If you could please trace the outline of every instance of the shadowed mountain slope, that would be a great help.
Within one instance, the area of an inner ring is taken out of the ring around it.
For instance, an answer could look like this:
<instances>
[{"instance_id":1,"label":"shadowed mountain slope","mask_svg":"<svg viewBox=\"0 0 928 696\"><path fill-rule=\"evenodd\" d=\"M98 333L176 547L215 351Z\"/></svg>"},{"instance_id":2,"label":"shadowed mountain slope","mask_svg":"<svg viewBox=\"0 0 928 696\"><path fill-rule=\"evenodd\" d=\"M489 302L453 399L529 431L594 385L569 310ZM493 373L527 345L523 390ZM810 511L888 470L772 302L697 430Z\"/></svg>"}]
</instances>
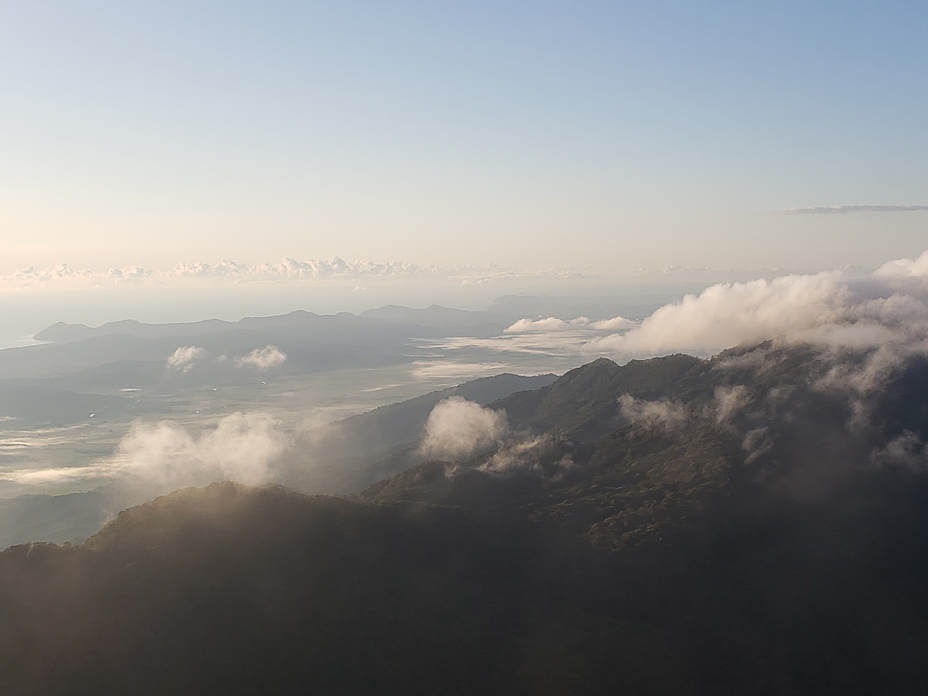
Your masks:
<instances>
[{"instance_id":1,"label":"shadowed mountain slope","mask_svg":"<svg viewBox=\"0 0 928 696\"><path fill-rule=\"evenodd\" d=\"M501 401L495 405L506 410L515 425L529 425L541 432L553 431L588 437L611 430L615 423L617 396L628 393L640 398L651 399L677 397L702 393L710 382L707 376L711 369L707 362L687 355L674 355L645 361L631 361L622 367L604 357L568 372L554 384L533 394L520 394Z\"/></svg>"},{"instance_id":2,"label":"shadowed mountain slope","mask_svg":"<svg viewBox=\"0 0 928 696\"><path fill-rule=\"evenodd\" d=\"M299 490L330 493L356 493L382 478L398 473L418 459L414 451L431 411L440 401L453 397L460 397L482 405L488 405L514 393L531 392L555 382L557 377L552 374L529 376L504 374L474 380L398 403L385 406L325 426L310 433L305 444L296 449L304 455L310 451L315 462L313 466L292 466L284 483Z\"/></svg>"},{"instance_id":3,"label":"shadowed mountain slope","mask_svg":"<svg viewBox=\"0 0 928 696\"><path fill-rule=\"evenodd\" d=\"M516 431L493 451L470 459L425 462L373 486L353 500L305 497L282 489L251 489L231 484L184 490L123 513L82 547L19 546L0 554L0 672L5 694L185 693L814 694L924 693L928 682L928 593L928 480L923 436L928 370L922 356L875 364L873 355L828 353L767 345L728 352L708 362L678 357L620 367L599 360L545 388ZM533 431L535 416L555 432Z\"/></svg>"}]
</instances>

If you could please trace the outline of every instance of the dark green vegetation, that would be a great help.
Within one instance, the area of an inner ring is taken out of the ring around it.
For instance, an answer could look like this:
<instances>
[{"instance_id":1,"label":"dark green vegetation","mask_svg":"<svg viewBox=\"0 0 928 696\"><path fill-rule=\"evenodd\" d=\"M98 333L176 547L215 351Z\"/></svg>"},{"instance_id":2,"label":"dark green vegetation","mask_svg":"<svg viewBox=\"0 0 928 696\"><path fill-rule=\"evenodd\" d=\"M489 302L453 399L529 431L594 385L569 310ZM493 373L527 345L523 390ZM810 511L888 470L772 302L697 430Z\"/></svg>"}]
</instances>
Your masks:
<instances>
[{"instance_id":1,"label":"dark green vegetation","mask_svg":"<svg viewBox=\"0 0 928 696\"><path fill-rule=\"evenodd\" d=\"M729 351L708 362L679 355L620 367L603 359L571 372L548 387L502 400L518 433L497 451L466 462L426 462L372 486L352 500L302 496L281 488L251 489L231 484L184 490L125 512L83 546L19 545L0 554L0 685L3 694L455 693L544 694L922 694L928 687L928 486L924 442L928 434L928 361L920 357L881 362L871 356L765 346Z\"/></svg>"}]
</instances>

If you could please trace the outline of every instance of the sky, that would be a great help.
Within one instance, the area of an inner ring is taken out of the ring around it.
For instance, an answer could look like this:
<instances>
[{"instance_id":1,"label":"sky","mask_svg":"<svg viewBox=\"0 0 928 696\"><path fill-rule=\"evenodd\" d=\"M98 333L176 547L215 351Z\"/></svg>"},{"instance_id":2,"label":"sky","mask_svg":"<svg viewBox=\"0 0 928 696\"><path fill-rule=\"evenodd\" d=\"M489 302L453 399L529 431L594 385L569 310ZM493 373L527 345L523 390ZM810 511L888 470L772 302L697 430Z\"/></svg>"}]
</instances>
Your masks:
<instances>
[{"instance_id":1,"label":"sky","mask_svg":"<svg viewBox=\"0 0 928 696\"><path fill-rule=\"evenodd\" d=\"M928 245L928 4L916 1L858 2L485 2L330 2L163 0L156 2L0 0L0 276L8 287L37 287L78 271L98 281L194 275L204 269L269 268L285 259L391 262L435 269L501 269L519 273L610 274L671 267L724 269L877 267L895 258L916 258Z\"/></svg>"}]
</instances>

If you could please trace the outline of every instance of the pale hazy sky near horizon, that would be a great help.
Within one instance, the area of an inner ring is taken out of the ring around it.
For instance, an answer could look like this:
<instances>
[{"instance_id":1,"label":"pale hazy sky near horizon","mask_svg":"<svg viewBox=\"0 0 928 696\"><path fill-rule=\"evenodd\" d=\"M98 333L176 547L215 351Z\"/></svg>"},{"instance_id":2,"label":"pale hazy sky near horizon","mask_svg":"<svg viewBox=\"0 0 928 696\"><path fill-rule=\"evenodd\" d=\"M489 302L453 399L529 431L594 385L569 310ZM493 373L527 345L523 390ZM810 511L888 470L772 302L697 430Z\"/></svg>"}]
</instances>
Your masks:
<instances>
[{"instance_id":1,"label":"pale hazy sky near horizon","mask_svg":"<svg viewBox=\"0 0 928 696\"><path fill-rule=\"evenodd\" d=\"M602 273L671 266L727 268L875 266L928 249L928 4L917 2L454 2L152 2L0 1L0 276L62 264L98 272L132 266L163 270L180 263L278 263L282 257L407 262L445 267L496 264L503 268L584 270Z\"/></svg>"}]
</instances>

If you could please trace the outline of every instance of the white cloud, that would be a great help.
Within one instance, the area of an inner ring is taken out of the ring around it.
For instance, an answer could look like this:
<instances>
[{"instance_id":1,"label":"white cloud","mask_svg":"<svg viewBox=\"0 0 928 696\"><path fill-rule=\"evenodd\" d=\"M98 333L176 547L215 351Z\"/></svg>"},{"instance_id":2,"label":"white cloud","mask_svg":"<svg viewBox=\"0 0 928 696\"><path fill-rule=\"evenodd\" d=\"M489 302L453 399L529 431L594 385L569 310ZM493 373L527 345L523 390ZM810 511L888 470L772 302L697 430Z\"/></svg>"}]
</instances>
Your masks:
<instances>
[{"instance_id":1,"label":"white cloud","mask_svg":"<svg viewBox=\"0 0 928 696\"><path fill-rule=\"evenodd\" d=\"M286 450L288 439L278 428L276 420L266 413L234 413L220 420L215 428L198 435L192 434L180 425L170 421L153 423L135 422L119 445L114 460L115 467L121 473L170 488L201 484L216 480L232 480L253 485L266 482L271 478L271 465Z\"/></svg>"},{"instance_id":2,"label":"white cloud","mask_svg":"<svg viewBox=\"0 0 928 696\"><path fill-rule=\"evenodd\" d=\"M328 260L317 260L309 259L301 261L285 257L281 262L252 265L241 264L233 261L224 261L214 264L200 262L179 264L163 275L179 277L227 277L258 280L301 279L312 279L330 277L375 277L412 275L417 273L437 271L432 267L424 267L417 264L405 262L383 262L361 261L348 262L338 256Z\"/></svg>"},{"instance_id":3,"label":"white cloud","mask_svg":"<svg viewBox=\"0 0 928 696\"><path fill-rule=\"evenodd\" d=\"M502 447L477 468L482 471L490 473L501 474L519 470L543 472L547 469L556 475L575 466L572 457L568 454L562 453L559 441L549 433L541 436L520 441Z\"/></svg>"},{"instance_id":4,"label":"white cloud","mask_svg":"<svg viewBox=\"0 0 928 696\"><path fill-rule=\"evenodd\" d=\"M742 385L737 385L728 387L716 387L714 394L714 401L712 405L712 414L717 423L721 424L726 422L736 415L749 402L749 394L747 388Z\"/></svg>"},{"instance_id":5,"label":"white cloud","mask_svg":"<svg viewBox=\"0 0 928 696\"><path fill-rule=\"evenodd\" d=\"M92 274L88 271L78 271L71 268L66 264L59 263L54 266L42 270L38 270L32 266L28 266L13 273L13 278L28 280L49 281L59 279L72 279L82 277L88 277Z\"/></svg>"},{"instance_id":6,"label":"white cloud","mask_svg":"<svg viewBox=\"0 0 928 696\"><path fill-rule=\"evenodd\" d=\"M588 317L580 317L570 320L564 320L554 317L549 317L543 319L533 320L529 318L520 319L504 330L506 334L517 333L547 332L568 330L586 326L590 323Z\"/></svg>"},{"instance_id":7,"label":"white cloud","mask_svg":"<svg viewBox=\"0 0 928 696\"><path fill-rule=\"evenodd\" d=\"M635 398L628 394L624 394L617 399L621 415L633 424L642 426L649 429L673 431L684 425L689 418L689 409L683 404L676 401L663 400L649 401Z\"/></svg>"},{"instance_id":8,"label":"white cloud","mask_svg":"<svg viewBox=\"0 0 928 696\"><path fill-rule=\"evenodd\" d=\"M111 268L108 273L109 277L115 279L124 279L129 280L146 278L151 276L152 272L151 270L140 266L133 266L125 268Z\"/></svg>"},{"instance_id":9,"label":"white cloud","mask_svg":"<svg viewBox=\"0 0 928 696\"><path fill-rule=\"evenodd\" d=\"M768 280L713 285L698 294L687 295L682 301L662 307L626 333L595 339L588 344L588 351L627 358L651 356L676 352L709 355L739 344L774 339L790 343L808 343L833 348L875 348L888 345L924 351L928 334L928 256L928 252L917 259L894 261L863 278L836 271L807 275L790 275Z\"/></svg>"},{"instance_id":10,"label":"white cloud","mask_svg":"<svg viewBox=\"0 0 928 696\"><path fill-rule=\"evenodd\" d=\"M234 358L236 363L239 367L253 367L262 371L281 365L287 360L287 355L276 346L268 345L262 348L258 348L253 350L244 356Z\"/></svg>"},{"instance_id":11,"label":"white cloud","mask_svg":"<svg viewBox=\"0 0 928 696\"><path fill-rule=\"evenodd\" d=\"M260 371L264 371L282 365L287 359L287 355L276 346L268 345L254 350L245 355L234 358L236 366L242 368L254 368ZM208 351L198 346L181 346L168 358L167 363L168 368L187 373L199 362L209 357ZM214 359L219 363L228 361L227 355L220 355Z\"/></svg>"},{"instance_id":12,"label":"white cloud","mask_svg":"<svg viewBox=\"0 0 928 696\"><path fill-rule=\"evenodd\" d=\"M923 290L928 281L928 251L914 259L898 259L885 263L872 274L877 282L886 284L900 292L916 292Z\"/></svg>"},{"instance_id":13,"label":"white cloud","mask_svg":"<svg viewBox=\"0 0 928 696\"><path fill-rule=\"evenodd\" d=\"M630 320L620 316L598 321L591 321L588 317L582 316L568 320L553 317L538 319L524 318L515 322L504 330L504 334L543 333L563 332L576 330L615 331L630 329L636 325Z\"/></svg>"},{"instance_id":14,"label":"white cloud","mask_svg":"<svg viewBox=\"0 0 928 696\"><path fill-rule=\"evenodd\" d=\"M42 269L31 266L24 267L1 279L19 285L45 285L51 283L79 284L84 283L98 284L100 281L135 282L146 279L152 276L153 272L149 269L139 266L131 266L123 268L111 268L101 272L97 272L85 269L74 269L66 264L61 263Z\"/></svg>"},{"instance_id":15,"label":"white cloud","mask_svg":"<svg viewBox=\"0 0 928 696\"><path fill-rule=\"evenodd\" d=\"M807 331L838 320L846 293L836 274L824 273L812 276L787 276L770 281L764 280L710 286L699 295L688 295L679 303L663 306L643 321L640 326L624 334L592 341L596 349L634 354L656 354L678 351L701 354L712 353L746 341L760 341L787 332Z\"/></svg>"},{"instance_id":16,"label":"white cloud","mask_svg":"<svg viewBox=\"0 0 928 696\"><path fill-rule=\"evenodd\" d=\"M463 459L498 443L509 432L505 412L495 411L459 397L451 397L438 403L431 412L426 423L421 448L422 453L428 456L449 459Z\"/></svg>"},{"instance_id":17,"label":"white cloud","mask_svg":"<svg viewBox=\"0 0 928 696\"><path fill-rule=\"evenodd\" d=\"M41 486L49 484L55 485L65 483L69 484L80 483L97 479L104 480L112 476L114 469L112 465L106 463L83 466L67 467L55 467L22 469L0 472L0 481L26 486Z\"/></svg>"},{"instance_id":18,"label":"white cloud","mask_svg":"<svg viewBox=\"0 0 928 696\"><path fill-rule=\"evenodd\" d=\"M634 322L626 318L619 316L591 323L590 327L596 330L609 331L617 331L634 328L635 324Z\"/></svg>"},{"instance_id":19,"label":"white cloud","mask_svg":"<svg viewBox=\"0 0 928 696\"><path fill-rule=\"evenodd\" d=\"M298 260L286 257L276 263L243 264L229 259L213 263L201 261L184 262L167 269L151 269L133 265L122 268L110 268L105 270L75 269L63 263L43 269L27 266L6 276L0 276L0 284L15 287L46 286L50 284L63 284L69 287L96 287L117 284L148 284L161 285L179 282L294 282L301 283L331 279L353 280L424 277L439 278L460 285L480 285L488 282L527 278L581 278L586 276L577 272L557 270L512 270L500 269L491 264L483 267L469 266L440 267L404 261L375 261L365 260L347 261L337 256L327 260L317 259ZM358 292L366 288L364 284L357 284Z\"/></svg>"},{"instance_id":20,"label":"white cloud","mask_svg":"<svg viewBox=\"0 0 928 696\"><path fill-rule=\"evenodd\" d=\"M206 350L197 346L182 346L177 348L171 356L167 360L167 367L185 373L191 370L195 365L197 361L205 359L209 354Z\"/></svg>"}]
</instances>

